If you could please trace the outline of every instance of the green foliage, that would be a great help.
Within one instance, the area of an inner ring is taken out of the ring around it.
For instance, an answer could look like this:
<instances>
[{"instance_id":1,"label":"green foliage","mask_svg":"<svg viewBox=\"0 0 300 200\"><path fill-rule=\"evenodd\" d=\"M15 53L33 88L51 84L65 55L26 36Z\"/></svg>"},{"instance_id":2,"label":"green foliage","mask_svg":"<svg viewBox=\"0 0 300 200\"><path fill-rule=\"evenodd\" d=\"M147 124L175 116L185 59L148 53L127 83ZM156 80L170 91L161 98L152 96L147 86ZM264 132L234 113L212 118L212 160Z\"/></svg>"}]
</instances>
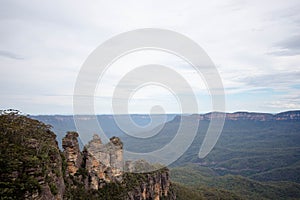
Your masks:
<instances>
[{"instance_id":1,"label":"green foliage","mask_svg":"<svg viewBox=\"0 0 300 200\"><path fill-rule=\"evenodd\" d=\"M200 186L189 186L174 182L172 185L172 189L174 193L175 192L177 200L187 200L185 199L194 200L222 200L240 200L245 199L240 196L232 192L223 189L219 189L202 185Z\"/></svg>"},{"instance_id":2,"label":"green foliage","mask_svg":"<svg viewBox=\"0 0 300 200\"><path fill-rule=\"evenodd\" d=\"M114 183L111 183L106 185L102 188L98 190L86 190L83 186L79 186L70 188L65 192L64 199L77 200L87 200L85 199L94 200L104 199L107 200L117 200L124 199L124 198L127 194L125 189L122 185Z\"/></svg>"},{"instance_id":3,"label":"green foliage","mask_svg":"<svg viewBox=\"0 0 300 200\"><path fill-rule=\"evenodd\" d=\"M200 200L204 199L203 194L199 192L193 188L191 187L185 186L178 183L173 183L172 185L172 189L173 191L176 195L177 200L187 200L185 199L194 200Z\"/></svg>"},{"instance_id":4,"label":"green foliage","mask_svg":"<svg viewBox=\"0 0 300 200\"><path fill-rule=\"evenodd\" d=\"M131 190L140 185L140 183L145 182L147 179L146 175L142 173L124 173L123 178L124 183L127 189L130 190Z\"/></svg>"},{"instance_id":5,"label":"green foliage","mask_svg":"<svg viewBox=\"0 0 300 200\"><path fill-rule=\"evenodd\" d=\"M57 186L55 184L51 183L49 185L51 193L54 195L56 195L58 192Z\"/></svg>"},{"instance_id":6,"label":"green foliage","mask_svg":"<svg viewBox=\"0 0 300 200\"><path fill-rule=\"evenodd\" d=\"M39 182L39 180L44 180L49 184L53 181L51 177L46 178L47 174L51 174L53 170L59 173L57 167L51 166L52 160L56 160L59 153L59 151L56 147L55 138L55 134L49 130L50 126L35 120L30 119L24 116L13 113L0 115L0 177L1 175L0 184L0 193L1 199L23 199L30 194L39 193L41 189Z\"/></svg>"},{"instance_id":7,"label":"green foliage","mask_svg":"<svg viewBox=\"0 0 300 200\"><path fill-rule=\"evenodd\" d=\"M99 199L115 200L122 199L127 196L126 191L129 191L124 187L121 184L111 183L104 186L104 187L97 191L98 193Z\"/></svg>"},{"instance_id":8,"label":"green foliage","mask_svg":"<svg viewBox=\"0 0 300 200\"><path fill-rule=\"evenodd\" d=\"M222 176L218 174L211 169L194 164L190 164L184 166L172 168L171 171L171 177L173 181L178 182L197 191L201 193L204 199L272 199L296 199L300 198L300 184L295 183L291 182L261 182L250 179L242 176L234 175L228 175Z\"/></svg>"},{"instance_id":9,"label":"green foliage","mask_svg":"<svg viewBox=\"0 0 300 200\"><path fill-rule=\"evenodd\" d=\"M88 173L88 171L84 168L80 167L76 173L75 172L75 176L82 176L83 180L84 179L87 177Z\"/></svg>"},{"instance_id":10,"label":"green foliage","mask_svg":"<svg viewBox=\"0 0 300 200\"><path fill-rule=\"evenodd\" d=\"M67 162L65 157L63 153L61 151L60 154L62 161L62 172L64 177L66 174L67 166Z\"/></svg>"}]
</instances>

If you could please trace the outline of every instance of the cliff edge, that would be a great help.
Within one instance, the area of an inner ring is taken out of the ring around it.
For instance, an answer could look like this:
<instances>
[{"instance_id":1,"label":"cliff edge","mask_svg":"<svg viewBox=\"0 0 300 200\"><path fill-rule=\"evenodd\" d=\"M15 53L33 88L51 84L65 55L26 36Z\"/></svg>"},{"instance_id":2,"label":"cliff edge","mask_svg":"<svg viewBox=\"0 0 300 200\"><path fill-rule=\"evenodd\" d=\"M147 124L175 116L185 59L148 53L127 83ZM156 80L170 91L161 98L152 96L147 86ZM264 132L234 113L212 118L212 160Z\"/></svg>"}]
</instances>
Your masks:
<instances>
[{"instance_id":1,"label":"cliff edge","mask_svg":"<svg viewBox=\"0 0 300 200\"><path fill-rule=\"evenodd\" d=\"M55 135L50 129L51 127L33 119L14 113L0 115L0 148L1 152L0 157L0 193L1 199L34 199L38 200L61 199L106 199L145 200L176 199L176 195L171 190L172 185L169 178L169 170L165 168L148 173L131 173L123 171L123 143L118 137L112 137L109 143L103 144L98 135L94 135L93 139L85 146L81 153L78 142L78 133L74 132L67 132L66 136L62 139L63 153L59 150Z\"/></svg>"}]
</instances>

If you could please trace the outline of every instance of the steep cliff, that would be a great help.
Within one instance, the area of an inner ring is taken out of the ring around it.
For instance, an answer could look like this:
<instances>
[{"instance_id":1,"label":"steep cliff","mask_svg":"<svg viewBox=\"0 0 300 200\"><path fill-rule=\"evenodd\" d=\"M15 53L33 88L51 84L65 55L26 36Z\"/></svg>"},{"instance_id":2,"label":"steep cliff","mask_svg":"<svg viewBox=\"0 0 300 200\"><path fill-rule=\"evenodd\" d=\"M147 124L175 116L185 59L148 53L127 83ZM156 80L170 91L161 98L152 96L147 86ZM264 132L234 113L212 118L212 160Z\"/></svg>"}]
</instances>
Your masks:
<instances>
[{"instance_id":1,"label":"steep cliff","mask_svg":"<svg viewBox=\"0 0 300 200\"><path fill-rule=\"evenodd\" d=\"M89 174L90 182L90 188L95 189L103 188L102 187L105 183L116 182L121 182L122 178L123 170L123 145L120 139L116 137L111 137L109 144L102 144L101 140L98 135L94 134L93 138L85 147L85 153L86 157L85 164L86 162L85 168Z\"/></svg>"},{"instance_id":2,"label":"steep cliff","mask_svg":"<svg viewBox=\"0 0 300 200\"><path fill-rule=\"evenodd\" d=\"M66 170L67 174L73 175L77 172L80 167L82 163L82 156L80 151L78 142L77 137L79 136L78 133L74 132L67 132L66 136L64 137L62 141L62 145L64 150L63 153L66 160L67 166Z\"/></svg>"},{"instance_id":3,"label":"steep cliff","mask_svg":"<svg viewBox=\"0 0 300 200\"><path fill-rule=\"evenodd\" d=\"M230 120L234 121L241 120L260 121L279 121L296 120L300 120L300 111L286 111L288 112L284 112L276 114L263 113L247 112L238 112L230 113L214 112L203 114L199 114L198 116L199 120L209 120L213 119L222 118L225 116L226 120Z\"/></svg>"},{"instance_id":4,"label":"steep cliff","mask_svg":"<svg viewBox=\"0 0 300 200\"><path fill-rule=\"evenodd\" d=\"M169 177L169 170L166 168L160 170L149 173L139 174L134 174L140 178L140 181L134 186L131 189L128 193L127 199L130 200L140 199L144 200L149 199L157 200L164 199L176 199L176 195L171 192L170 187L171 185ZM134 182L131 178L127 179L129 180L127 184L131 184ZM129 173L124 177L128 178L126 176L130 176L130 173Z\"/></svg>"},{"instance_id":5,"label":"steep cliff","mask_svg":"<svg viewBox=\"0 0 300 200\"><path fill-rule=\"evenodd\" d=\"M279 113L275 115L274 114L274 119L277 120L282 120L280 121L287 120L300 120L300 111L288 111L286 112Z\"/></svg>"},{"instance_id":6,"label":"steep cliff","mask_svg":"<svg viewBox=\"0 0 300 200\"><path fill-rule=\"evenodd\" d=\"M36 120L30 119L24 116L12 114L8 114L4 115L0 115L0 188L0 197L6 199L63 199L63 195L65 188L62 172L62 161L57 143L55 134L49 130L50 127Z\"/></svg>"},{"instance_id":7,"label":"steep cliff","mask_svg":"<svg viewBox=\"0 0 300 200\"><path fill-rule=\"evenodd\" d=\"M169 178L169 171L165 168L149 173L138 174L132 173L124 173L123 168L123 144L120 139L116 137L112 137L109 143L103 144L97 135L87 144L81 153L78 142L78 133L69 131L63 139L62 144L64 151L60 152L55 134L50 131L50 127L36 120L31 119L21 115L13 114L0 115L0 148L1 152L0 157L0 199L35 199L39 200L64 199L128 199L128 200L139 199L143 200L150 199L175 199L175 195L170 192L171 184ZM129 165L134 168L133 164Z\"/></svg>"},{"instance_id":8,"label":"steep cliff","mask_svg":"<svg viewBox=\"0 0 300 200\"><path fill-rule=\"evenodd\" d=\"M126 169L132 171L125 173L123 170L123 144L120 139L116 137L112 137L109 143L103 144L98 135L94 135L92 140L85 146L82 153L78 151L79 148L77 140L78 134L74 133L68 133L66 137L63 139L64 155L70 155L65 157L67 169L67 177L65 179L67 186L66 199L74 199L75 197L79 197L91 199L95 198L135 200L136 199L141 200L156 199L154 200L167 199L176 199L176 196L170 191L171 183L169 177L169 170L165 168L148 173L133 173L137 168L146 167L147 171L155 168L145 161L126 162ZM68 168L75 169L72 175L68 172ZM76 158L82 158L82 162L77 162ZM80 165L76 165L76 163L81 163ZM83 191L80 193L76 193L79 191Z\"/></svg>"}]
</instances>

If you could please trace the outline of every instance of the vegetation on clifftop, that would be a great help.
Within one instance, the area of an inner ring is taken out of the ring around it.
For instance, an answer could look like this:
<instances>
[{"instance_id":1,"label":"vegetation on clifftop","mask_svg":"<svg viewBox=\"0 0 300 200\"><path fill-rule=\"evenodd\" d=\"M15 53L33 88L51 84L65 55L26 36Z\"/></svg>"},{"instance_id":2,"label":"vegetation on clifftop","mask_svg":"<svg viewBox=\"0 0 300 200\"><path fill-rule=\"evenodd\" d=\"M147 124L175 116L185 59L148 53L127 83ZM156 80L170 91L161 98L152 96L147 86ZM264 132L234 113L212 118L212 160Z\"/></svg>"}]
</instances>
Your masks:
<instances>
[{"instance_id":1,"label":"vegetation on clifftop","mask_svg":"<svg viewBox=\"0 0 300 200\"><path fill-rule=\"evenodd\" d=\"M59 166L55 166L59 160L59 150L55 142L55 134L49 130L50 126L24 116L13 113L2 115L0 115L0 189L1 187L0 193L1 199L23 199L32 195L38 195L41 191L42 187L49 187L53 195L57 195L57 177L61 176L61 172Z\"/></svg>"}]
</instances>

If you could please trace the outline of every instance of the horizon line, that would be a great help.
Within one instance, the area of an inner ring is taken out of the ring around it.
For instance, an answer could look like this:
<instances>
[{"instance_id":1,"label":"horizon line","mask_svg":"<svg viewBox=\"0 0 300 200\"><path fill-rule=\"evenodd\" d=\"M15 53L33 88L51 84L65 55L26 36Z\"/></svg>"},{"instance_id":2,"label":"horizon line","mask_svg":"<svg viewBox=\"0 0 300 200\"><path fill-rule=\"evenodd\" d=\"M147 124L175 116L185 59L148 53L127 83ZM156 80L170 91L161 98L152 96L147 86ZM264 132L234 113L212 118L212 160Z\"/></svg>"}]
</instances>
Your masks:
<instances>
[{"instance_id":1,"label":"horizon line","mask_svg":"<svg viewBox=\"0 0 300 200\"><path fill-rule=\"evenodd\" d=\"M240 110L228 112L214 111L205 112L201 113L159 113L155 113L151 114L147 113L122 113L124 114L118 113L119 114L105 113L87 114L78 114L75 116L90 116L94 115L99 116L107 115L105 116L122 115L202 115L214 113L232 114L239 113L243 113L262 114L271 114L273 115L288 112L300 112L300 109L291 110L286 110L278 112L272 112L254 111L250 111ZM74 116L74 114L57 114L59 113L51 114L33 114L23 113L23 114L31 116Z\"/></svg>"}]
</instances>

